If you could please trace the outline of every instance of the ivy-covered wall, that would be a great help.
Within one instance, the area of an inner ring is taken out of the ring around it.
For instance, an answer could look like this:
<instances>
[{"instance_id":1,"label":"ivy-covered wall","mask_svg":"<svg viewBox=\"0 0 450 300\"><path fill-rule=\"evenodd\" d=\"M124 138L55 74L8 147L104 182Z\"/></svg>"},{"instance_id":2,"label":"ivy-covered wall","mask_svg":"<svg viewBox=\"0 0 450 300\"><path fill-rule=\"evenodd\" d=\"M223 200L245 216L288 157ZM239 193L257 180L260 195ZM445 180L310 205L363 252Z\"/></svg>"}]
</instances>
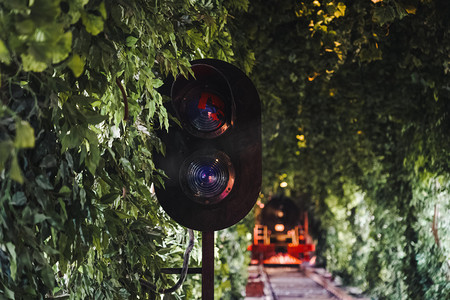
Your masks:
<instances>
[{"instance_id":1,"label":"ivy-covered wall","mask_svg":"<svg viewBox=\"0 0 450 300\"><path fill-rule=\"evenodd\" d=\"M163 185L164 172L155 168L152 158L155 152L165 152L154 130L167 130L169 117L163 105L164 100L156 90L167 75L188 74L190 60L204 56L231 61L233 54L227 23L229 11L246 9L247 2L194 1L50 0L0 1L0 264L0 299L38 299L58 297L74 299L130 299L137 298L162 299L161 295L143 289L139 280L144 279L161 287L172 285L178 277L159 274L162 267L181 267L188 234L163 213L152 192L152 185ZM230 280L228 271L236 265L225 260L216 274L229 286L218 286L217 292L226 297L242 289L245 274L236 273L235 280ZM199 299L199 278L192 277L177 294L165 298ZM241 241L236 230L220 233L217 243L220 253L229 251ZM191 262L192 266L199 266L199 240Z\"/></svg>"}]
</instances>

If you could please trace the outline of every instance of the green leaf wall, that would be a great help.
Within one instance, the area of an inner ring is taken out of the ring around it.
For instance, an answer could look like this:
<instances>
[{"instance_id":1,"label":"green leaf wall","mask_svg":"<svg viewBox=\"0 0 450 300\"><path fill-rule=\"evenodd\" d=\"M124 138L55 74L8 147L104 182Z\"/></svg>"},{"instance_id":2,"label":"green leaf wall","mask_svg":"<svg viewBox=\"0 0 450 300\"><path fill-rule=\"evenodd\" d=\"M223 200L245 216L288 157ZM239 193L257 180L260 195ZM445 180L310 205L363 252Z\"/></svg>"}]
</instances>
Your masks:
<instances>
[{"instance_id":1,"label":"green leaf wall","mask_svg":"<svg viewBox=\"0 0 450 300\"><path fill-rule=\"evenodd\" d=\"M156 168L153 162L153 153L165 150L155 130L167 130L169 116L163 105L166 100L157 91L166 75L188 75L190 60L202 57L212 57L229 60L234 56L227 26L228 6L232 9L241 9L236 3L223 4L219 1L160 1L36 0L32 1L0 1L0 219L0 299L40 299L58 297L73 299L163 299L162 295L144 289L138 281L142 278L161 287L167 287L175 283L177 276L161 275L160 268L181 266L183 253L187 242L187 231L172 221L161 209L152 190L152 185L162 185L165 177L164 171ZM196 299L201 292L199 276L193 278L170 298ZM190 264L195 267L200 265L199 247L200 240L197 235L196 253ZM232 286L218 287L218 293L225 295L232 290ZM218 276L226 280L229 275L219 269ZM238 284L241 289L245 273ZM237 233L232 230L230 235L237 238Z\"/></svg>"}]
</instances>

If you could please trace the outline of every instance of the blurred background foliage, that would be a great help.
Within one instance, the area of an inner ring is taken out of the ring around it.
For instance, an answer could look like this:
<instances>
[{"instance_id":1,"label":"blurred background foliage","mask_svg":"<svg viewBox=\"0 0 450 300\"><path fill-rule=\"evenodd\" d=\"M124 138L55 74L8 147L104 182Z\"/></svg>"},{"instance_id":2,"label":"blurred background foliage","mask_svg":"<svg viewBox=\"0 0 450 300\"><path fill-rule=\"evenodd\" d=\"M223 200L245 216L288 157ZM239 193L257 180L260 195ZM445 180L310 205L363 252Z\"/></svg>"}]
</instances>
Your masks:
<instances>
[{"instance_id":1,"label":"blurred background foliage","mask_svg":"<svg viewBox=\"0 0 450 300\"><path fill-rule=\"evenodd\" d=\"M187 232L164 214L152 193L152 185L163 184L164 172L154 167L152 154L165 149L154 132L167 129L169 116L163 105L165 100L156 90L167 75L187 75L191 59L206 57L230 61L249 73L260 93L263 106L263 177L262 200L281 192L291 196L314 216L312 222L318 244L319 263L349 284L357 286L376 299L450 299L450 141L449 137L450 5L447 1L418 0L304 1L135 0L0 0L0 297L8 299L38 299L60 297L75 299L160 299L164 297L141 288L140 277L165 287L174 283L178 278L159 274L162 267L180 267L187 238ZM249 216L240 224L216 233L216 298L239 299L244 288L248 258L245 253L253 216ZM199 299L200 276L189 276L182 290L163 299ZM190 266L200 265L199 235Z\"/></svg>"},{"instance_id":2,"label":"blurred background foliage","mask_svg":"<svg viewBox=\"0 0 450 300\"><path fill-rule=\"evenodd\" d=\"M389 0L346 1L319 0L315 1L251 1L248 12L236 19L235 43L242 44L256 57L252 77L259 89L263 103L263 193L267 199L275 193L284 193L292 197L313 215L318 245L319 263L349 284L357 286L376 299L446 299L450 297L450 197L449 193L450 141L449 131L450 93L450 20L446 17L450 12L449 1Z\"/></svg>"}]
</instances>

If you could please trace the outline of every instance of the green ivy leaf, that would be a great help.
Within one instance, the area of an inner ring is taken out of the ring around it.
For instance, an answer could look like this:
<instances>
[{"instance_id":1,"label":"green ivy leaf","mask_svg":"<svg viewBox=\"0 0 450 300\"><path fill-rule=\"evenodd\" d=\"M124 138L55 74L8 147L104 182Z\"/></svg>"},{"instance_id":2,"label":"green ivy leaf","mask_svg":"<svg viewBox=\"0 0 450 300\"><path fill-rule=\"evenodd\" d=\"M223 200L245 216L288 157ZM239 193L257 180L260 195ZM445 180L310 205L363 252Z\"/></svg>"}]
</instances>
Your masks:
<instances>
[{"instance_id":1,"label":"green ivy leaf","mask_svg":"<svg viewBox=\"0 0 450 300\"><path fill-rule=\"evenodd\" d=\"M90 1L88 0L73 0L70 2L69 9L69 10L67 14L67 17L70 23L73 24L77 22L80 19L81 15L81 10L82 12L84 6Z\"/></svg>"},{"instance_id":2,"label":"green ivy leaf","mask_svg":"<svg viewBox=\"0 0 450 300\"><path fill-rule=\"evenodd\" d=\"M22 175L21 170L19 166L17 157L14 153L11 165L10 174L11 179L15 180L16 181L21 184L24 182L23 176Z\"/></svg>"},{"instance_id":3,"label":"green ivy leaf","mask_svg":"<svg viewBox=\"0 0 450 300\"><path fill-rule=\"evenodd\" d=\"M10 203L17 206L21 206L25 204L27 200L26 196L25 196L24 192L17 192L12 196L11 201Z\"/></svg>"},{"instance_id":4,"label":"green ivy leaf","mask_svg":"<svg viewBox=\"0 0 450 300\"><path fill-rule=\"evenodd\" d=\"M138 40L139 39L133 36L128 36L126 40L126 43L127 47L133 47L136 43Z\"/></svg>"},{"instance_id":5,"label":"green ivy leaf","mask_svg":"<svg viewBox=\"0 0 450 300\"><path fill-rule=\"evenodd\" d=\"M21 54L21 57L24 71L42 72L43 71L48 67L47 63L41 61L36 59L33 55L28 53L29 54Z\"/></svg>"},{"instance_id":6,"label":"green ivy leaf","mask_svg":"<svg viewBox=\"0 0 450 300\"><path fill-rule=\"evenodd\" d=\"M10 256L10 266L11 276L14 281L16 279L17 265L17 259L16 248L14 244L10 242L8 242L7 244L6 242L6 247Z\"/></svg>"},{"instance_id":7,"label":"green ivy leaf","mask_svg":"<svg viewBox=\"0 0 450 300\"><path fill-rule=\"evenodd\" d=\"M0 62L2 62L8 65L9 65L11 60L10 55L10 53L3 41L0 38Z\"/></svg>"},{"instance_id":8,"label":"green ivy leaf","mask_svg":"<svg viewBox=\"0 0 450 300\"><path fill-rule=\"evenodd\" d=\"M382 25L387 24L385 23L390 23L394 20L396 16L394 8L390 6L381 6L375 8L373 16L373 21Z\"/></svg>"},{"instance_id":9,"label":"green ivy leaf","mask_svg":"<svg viewBox=\"0 0 450 300\"><path fill-rule=\"evenodd\" d=\"M21 121L16 123L16 135L14 143L15 148L33 148L35 145L34 129L32 128L28 122L21 120Z\"/></svg>"},{"instance_id":10,"label":"green ivy leaf","mask_svg":"<svg viewBox=\"0 0 450 300\"><path fill-rule=\"evenodd\" d=\"M8 299L15 299L14 292L2 284L0 284L0 286L1 286L5 296Z\"/></svg>"},{"instance_id":11,"label":"green ivy leaf","mask_svg":"<svg viewBox=\"0 0 450 300\"><path fill-rule=\"evenodd\" d=\"M72 32L68 31L60 36L56 43L51 50L51 53L52 63L58 63L67 58L72 49Z\"/></svg>"},{"instance_id":12,"label":"green ivy leaf","mask_svg":"<svg viewBox=\"0 0 450 300\"><path fill-rule=\"evenodd\" d=\"M35 180L38 186L45 190L53 190L53 186L51 184L49 180L46 176L42 175L38 175Z\"/></svg>"},{"instance_id":13,"label":"green ivy leaf","mask_svg":"<svg viewBox=\"0 0 450 300\"><path fill-rule=\"evenodd\" d=\"M97 16L93 14L89 13L87 13L83 11L82 16L82 22L85 27L86 27L86 31L90 33L94 36L99 34L99 33L103 31L104 26L104 22L102 17L101 16Z\"/></svg>"},{"instance_id":14,"label":"green ivy leaf","mask_svg":"<svg viewBox=\"0 0 450 300\"><path fill-rule=\"evenodd\" d=\"M83 74L85 63L84 59L81 58L78 54L74 54L68 63L69 68L71 69L75 77L77 77L77 78Z\"/></svg>"},{"instance_id":15,"label":"green ivy leaf","mask_svg":"<svg viewBox=\"0 0 450 300\"><path fill-rule=\"evenodd\" d=\"M132 216L123 212L119 211L115 211L116 215L121 219L128 219L132 218Z\"/></svg>"},{"instance_id":16,"label":"green ivy leaf","mask_svg":"<svg viewBox=\"0 0 450 300\"><path fill-rule=\"evenodd\" d=\"M102 1L99 6L98 9L98 10L103 18L105 21L107 17L107 15L106 9L104 1Z\"/></svg>"},{"instance_id":17,"label":"green ivy leaf","mask_svg":"<svg viewBox=\"0 0 450 300\"><path fill-rule=\"evenodd\" d=\"M82 126L78 125L77 125L71 129L70 133L65 135L62 139L61 141L62 147L61 149L62 153L68 149L71 149L79 146L82 141L84 137L86 132L86 128Z\"/></svg>"},{"instance_id":18,"label":"green ivy leaf","mask_svg":"<svg viewBox=\"0 0 450 300\"><path fill-rule=\"evenodd\" d=\"M116 192L114 193L107 194L100 198L100 203L105 204L109 204L107 205L114 203L120 196L120 194Z\"/></svg>"},{"instance_id":19,"label":"green ivy leaf","mask_svg":"<svg viewBox=\"0 0 450 300\"><path fill-rule=\"evenodd\" d=\"M85 111L84 114L85 119L86 117L86 122L93 125L100 123L108 119L108 116L101 115L97 112L89 111Z\"/></svg>"},{"instance_id":20,"label":"green ivy leaf","mask_svg":"<svg viewBox=\"0 0 450 300\"><path fill-rule=\"evenodd\" d=\"M50 155L46 155L41 161L39 165L39 167L44 168L51 168L56 167L57 163L56 156L53 154L48 154Z\"/></svg>"},{"instance_id":21,"label":"green ivy leaf","mask_svg":"<svg viewBox=\"0 0 450 300\"><path fill-rule=\"evenodd\" d=\"M55 278L53 270L49 265L45 265L43 269L41 271L41 275L46 286L52 289L55 285Z\"/></svg>"},{"instance_id":22,"label":"green ivy leaf","mask_svg":"<svg viewBox=\"0 0 450 300\"><path fill-rule=\"evenodd\" d=\"M91 174L95 176L95 173L99 163L100 159L100 151L98 147L94 145L92 145L89 154L86 159L86 165Z\"/></svg>"},{"instance_id":23,"label":"green ivy leaf","mask_svg":"<svg viewBox=\"0 0 450 300\"><path fill-rule=\"evenodd\" d=\"M169 36L169 38L171 42L172 46L174 49L174 50L176 54L178 50L177 47L175 35L174 33L170 33Z\"/></svg>"},{"instance_id":24,"label":"green ivy leaf","mask_svg":"<svg viewBox=\"0 0 450 300\"><path fill-rule=\"evenodd\" d=\"M58 193L61 194L69 194L73 191L67 186L65 185L63 186L62 186Z\"/></svg>"},{"instance_id":25,"label":"green ivy leaf","mask_svg":"<svg viewBox=\"0 0 450 300\"><path fill-rule=\"evenodd\" d=\"M58 198L58 200L61 206L63 213L62 217L63 216L64 217L63 220L67 220L67 216L68 218L67 213L66 206L64 202L61 198ZM61 191L60 192L61 194Z\"/></svg>"},{"instance_id":26,"label":"green ivy leaf","mask_svg":"<svg viewBox=\"0 0 450 300\"><path fill-rule=\"evenodd\" d=\"M42 222L48 219L49 219L49 217L43 214L38 213L33 216L34 224L37 224Z\"/></svg>"},{"instance_id":27,"label":"green ivy leaf","mask_svg":"<svg viewBox=\"0 0 450 300\"><path fill-rule=\"evenodd\" d=\"M10 141L6 141L0 142L0 172L4 169L5 165L5 163L10 156L12 152L13 148L13 142L9 140Z\"/></svg>"},{"instance_id":28,"label":"green ivy leaf","mask_svg":"<svg viewBox=\"0 0 450 300\"><path fill-rule=\"evenodd\" d=\"M37 27L35 22L32 22L34 21L30 19L26 19L16 24L15 28L20 35L30 35L34 33Z\"/></svg>"}]
</instances>

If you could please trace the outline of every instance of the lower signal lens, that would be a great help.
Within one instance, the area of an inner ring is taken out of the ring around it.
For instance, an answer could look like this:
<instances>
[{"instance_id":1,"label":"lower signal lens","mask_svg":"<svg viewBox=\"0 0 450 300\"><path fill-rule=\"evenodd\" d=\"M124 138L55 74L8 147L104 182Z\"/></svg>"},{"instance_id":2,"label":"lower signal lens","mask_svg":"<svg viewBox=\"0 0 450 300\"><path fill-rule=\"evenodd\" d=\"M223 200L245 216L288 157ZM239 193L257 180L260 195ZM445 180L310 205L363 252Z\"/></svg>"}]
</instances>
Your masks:
<instances>
[{"instance_id":1,"label":"lower signal lens","mask_svg":"<svg viewBox=\"0 0 450 300\"><path fill-rule=\"evenodd\" d=\"M231 192L234 182L235 175L233 166L228 156L222 152L219 151L211 153L197 152L185 160L180 170L180 180L184 193L190 198L195 201L204 204L213 204L218 202L226 197Z\"/></svg>"}]
</instances>

